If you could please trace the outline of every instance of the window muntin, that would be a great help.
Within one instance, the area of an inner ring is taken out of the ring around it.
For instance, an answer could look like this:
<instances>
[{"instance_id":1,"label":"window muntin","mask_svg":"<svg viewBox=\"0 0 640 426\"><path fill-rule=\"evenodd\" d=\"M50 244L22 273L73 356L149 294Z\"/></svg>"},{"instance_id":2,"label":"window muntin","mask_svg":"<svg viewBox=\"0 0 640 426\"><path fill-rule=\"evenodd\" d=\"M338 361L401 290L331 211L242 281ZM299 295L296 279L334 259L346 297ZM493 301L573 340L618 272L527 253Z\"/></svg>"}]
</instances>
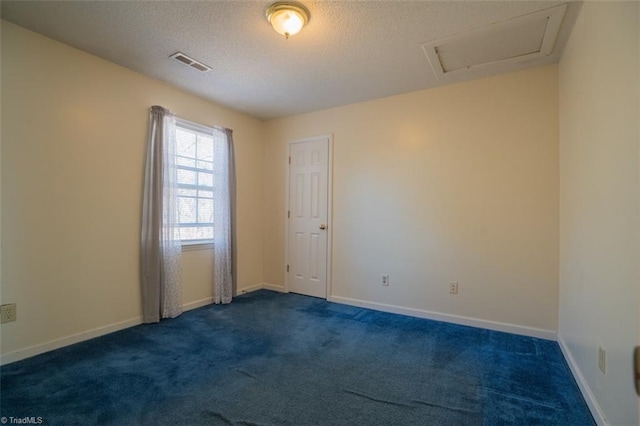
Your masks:
<instances>
[{"instance_id":1,"label":"window muntin","mask_svg":"<svg viewBox=\"0 0 640 426\"><path fill-rule=\"evenodd\" d=\"M176 121L176 158L178 193L178 216L180 224L180 235L183 245L211 243L213 239L213 193L214 185L213 162L213 136L211 132L207 133L206 128L198 129L184 122Z\"/></svg>"}]
</instances>

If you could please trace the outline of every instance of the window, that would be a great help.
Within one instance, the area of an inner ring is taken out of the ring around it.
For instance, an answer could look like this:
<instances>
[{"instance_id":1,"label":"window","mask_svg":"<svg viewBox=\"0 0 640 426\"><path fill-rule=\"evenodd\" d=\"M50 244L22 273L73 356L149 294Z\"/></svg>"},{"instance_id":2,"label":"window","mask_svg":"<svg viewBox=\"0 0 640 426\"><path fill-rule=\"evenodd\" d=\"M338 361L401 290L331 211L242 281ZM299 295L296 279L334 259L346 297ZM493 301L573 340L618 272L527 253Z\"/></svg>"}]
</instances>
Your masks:
<instances>
[{"instance_id":1,"label":"window","mask_svg":"<svg viewBox=\"0 0 640 426\"><path fill-rule=\"evenodd\" d=\"M183 245L212 243L214 230L213 215L213 187L214 183L213 162L213 130L184 121L176 119L176 156L178 195L178 217L180 224L180 237Z\"/></svg>"}]
</instances>

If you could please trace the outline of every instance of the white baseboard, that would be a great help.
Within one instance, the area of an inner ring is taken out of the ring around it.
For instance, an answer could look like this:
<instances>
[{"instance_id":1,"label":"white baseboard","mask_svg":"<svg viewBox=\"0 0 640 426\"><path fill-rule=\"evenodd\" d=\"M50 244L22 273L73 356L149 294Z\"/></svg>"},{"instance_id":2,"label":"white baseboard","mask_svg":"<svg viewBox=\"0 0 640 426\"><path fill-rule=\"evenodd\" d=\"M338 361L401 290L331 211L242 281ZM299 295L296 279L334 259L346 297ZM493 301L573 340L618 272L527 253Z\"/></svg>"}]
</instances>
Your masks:
<instances>
[{"instance_id":1,"label":"white baseboard","mask_svg":"<svg viewBox=\"0 0 640 426\"><path fill-rule=\"evenodd\" d=\"M548 340L556 340L557 336L556 331L485 320L424 310L361 300L348 298L337 296L329 296L329 301L348 305L362 307L392 313L434 320L481 328L540 338Z\"/></svg>"},{"instance_id":2,"label":"white baseboard","mask_svg":"<svg viewBox=\"0 0 640 426\"><path fill-rule=\"evenodd\" d=\"M608 426L609 424L592 391L574 358L569 348L561 334L558 334L558 343L565 358L582 394L596 422L600 426Z\"/></svg>"},{"instance_id":3,"label":"white baseboard","mask_svg":"<svg viewBox=\"0 0 640 426\"><path fill-rule=\"evenodd\" d=\"M21 349L1 355L0 356L0 365L4 365L67 346L111 333L142 324L142 316L108 325L84 331L71 335ZM265 288L276 291L284 291L283 287L269 284L258 284L253 286L248 287L238 290L238 294L242 294L258 290ZM195 309L211 304L213 300L212 296L199 300L190 302L183 304L183 311L187 311Z\"/></svg>"},{"instance_id":4,"label":"white baseboard","mask_svg":"<svg viewBox=\"0 0 640 426\"><path fill-rule=\"evenodd\" d=\"M261 284L257 284L252 286L251 286L240 289L237 290L237 295L239 295L252 292L259 290L263 288L263 285Z\"/></svg>"},{"instance_id":5,"label":"white baseboard","mask_svg":"<svg viewBox=\"0 0 640 426\"><path fill-rule=\"evenodd\" d=\"M244 289L239 289L237 293L239 295L259 290L264 289L270 290L278 292L285 292L283 286L266 283L261 283L252 286L243 288Z\"/></svg>"},{"instance_id":6,"label":"white baseboard","mask_svg":"<svg viewBox=\"0 0 640 426\"><path fill-rule=\"evenodd\" d=\"M266 283L262 283L262 288L265 289L274 291L279 292L286 292L283 285L277 285Z\"/></svg>"},{"instance_id":7,"label":"white baseboard","mask_svg":"<svg viewBox=\"0 0 640 426\"><path fill-rule=\"evenodd\" d=\"M67 346L135 326L143 323L141 316L134 318L84 331L68 336L56 339L40 344L35 345L4 354L0 356L0 365L4 365ZM183 311L187 311L201 307L212 303L212 297L211 297L187 303L183 305Z\"/></svg>"},{"instance_id":8,"label":"white baseboard","mask_svg":"<svg viewBox=\"0 0 640 426\"><path fill-rule=\"evenodd\" d=\"M77 343L138 325L142 323L142 316L92 329L64 337L40 344L35 345L5 354L0 357L0 365L4 365L47 352Z\"/></svg>"},{"instance_id":9,"label":"white baseboard","mask_svg":"<svg viewBox=\"0 0 640 426\"><path fill-rule=\"evenodd\" d=\"M208 297L203 299L183 304L183 311L187 311L199 308L210 304L214 301L212 297Z\"/></svg>"},{"instance_id":10,"label":"white baseboard","mask_svg":"<svg viewBox=\"0 0 640 426\"><path fill-rule=\"evenodd\" d=\"M506 332L552 340L556 340L558 334L554 331L484 320L417 309L347 298L336 296L329 296L327 300L337 303L367 308L381 311L423 318ZM0 356L0 365L4 365L56 349L134 326L142 324L142 316L85 331L61 338L8 353ZM286 292L284 286L267 283L263 283L237 290L239 295L263 289L279 292ZM184 311L195 309L212 303L212 297L187 303L182 306Z\"/></svg>"}]
</instances>

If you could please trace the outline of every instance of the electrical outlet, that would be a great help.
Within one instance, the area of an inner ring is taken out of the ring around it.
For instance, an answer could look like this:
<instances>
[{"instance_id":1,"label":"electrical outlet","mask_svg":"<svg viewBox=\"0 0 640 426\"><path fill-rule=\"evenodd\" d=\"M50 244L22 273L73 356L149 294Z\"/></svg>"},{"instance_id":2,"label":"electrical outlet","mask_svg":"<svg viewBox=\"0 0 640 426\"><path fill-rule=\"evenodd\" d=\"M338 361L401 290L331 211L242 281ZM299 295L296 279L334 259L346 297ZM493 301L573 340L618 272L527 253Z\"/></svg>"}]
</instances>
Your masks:
<instances>
[{"instance_id":1,"label":"electrical outlet","mask_svg":"<svg viewBox=\"0 0 640 426\"><path fill-rule=\"evenodd\" d=\"M606 374L606 351L604 348L600 347L599 346L598 366L602 374Z\"/></svg>"},{"instance_id":2,"label":"electrical outlet","mask_svg":"<svg viewBox=\"0 0 640 426\"><path fill-rule=\"evenodd\" d=\"M451 283L450 284L449 293L452 294L458 294L458 284L457 282L453 282Z\"/></svg>"},{"instance_id":3,"label":"electrical outlet","mask_svg":"<svg viewBox=\"0 0 640 426\"><path fill-rule=\"evenodd\" d=\"M12 322L17 320L17 309L16 304L6 304L0 306L0 323Z\"/></svg>"},{"instance_id":4,"label":"electrical outlet","mask_svg":"<svg viewBox=\"0 0 640 426\"><path fill-rule=\"evenodd\" d=\"M383 275L382 278L382 286L389 286L389 275Z\"/></svg>"}]
</instances>

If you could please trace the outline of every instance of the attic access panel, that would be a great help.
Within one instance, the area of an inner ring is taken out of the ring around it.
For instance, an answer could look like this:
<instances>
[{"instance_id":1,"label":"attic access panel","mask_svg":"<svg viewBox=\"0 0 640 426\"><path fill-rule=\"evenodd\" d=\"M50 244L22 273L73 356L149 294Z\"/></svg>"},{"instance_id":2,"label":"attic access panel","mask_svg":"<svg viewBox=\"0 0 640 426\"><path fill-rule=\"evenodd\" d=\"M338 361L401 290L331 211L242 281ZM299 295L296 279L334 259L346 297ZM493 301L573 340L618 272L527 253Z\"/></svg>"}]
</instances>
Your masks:
<instances>
[{"instance_id":1,"label":"attic access panel","mask_svg":"<svg viewBox=\"0 0 640 426\"><path fill-rule=\"evenodd\" d=\"M421 44L436 76L440 79L450 75L456 75L471 71L492 69L504 64L526 61L551 55L568 5L564 4L559 6L515 18L510 20L492 24L486 27L443 39Z\"/></svg>"}]
</instances>

